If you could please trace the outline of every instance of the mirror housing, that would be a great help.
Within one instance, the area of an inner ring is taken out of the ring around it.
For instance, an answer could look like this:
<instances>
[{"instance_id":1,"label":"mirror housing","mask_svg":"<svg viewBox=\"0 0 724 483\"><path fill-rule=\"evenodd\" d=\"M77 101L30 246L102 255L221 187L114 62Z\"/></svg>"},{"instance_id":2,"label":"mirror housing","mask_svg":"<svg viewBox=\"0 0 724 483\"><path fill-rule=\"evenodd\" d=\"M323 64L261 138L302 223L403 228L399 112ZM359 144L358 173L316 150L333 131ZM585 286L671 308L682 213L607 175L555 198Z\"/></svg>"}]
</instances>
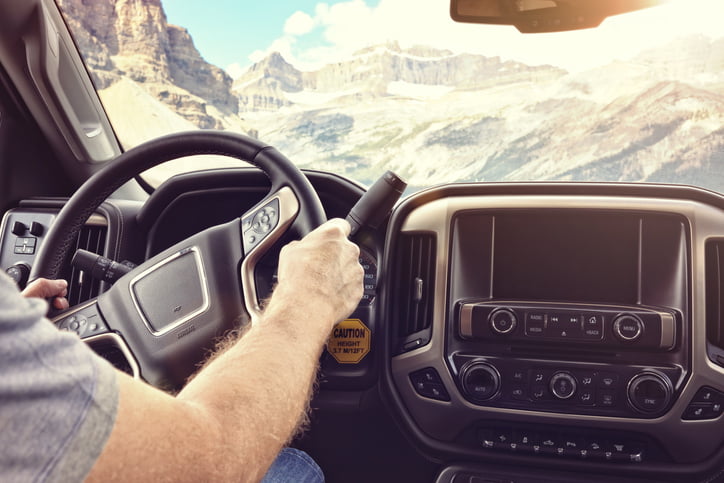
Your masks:
<instances>
[{"instance_id":1,"label":"mirror housing","mask_svg":"<svg viewBox=\"0 0 724 483\"><path fill-rule=\"evenodd\" d=\"M607 17L659 5L666 0L450 0L450 15L455 22L506 25L513 25L522 33L536 33L566 31L597 27Z\"/></svg>"}]
</instances>

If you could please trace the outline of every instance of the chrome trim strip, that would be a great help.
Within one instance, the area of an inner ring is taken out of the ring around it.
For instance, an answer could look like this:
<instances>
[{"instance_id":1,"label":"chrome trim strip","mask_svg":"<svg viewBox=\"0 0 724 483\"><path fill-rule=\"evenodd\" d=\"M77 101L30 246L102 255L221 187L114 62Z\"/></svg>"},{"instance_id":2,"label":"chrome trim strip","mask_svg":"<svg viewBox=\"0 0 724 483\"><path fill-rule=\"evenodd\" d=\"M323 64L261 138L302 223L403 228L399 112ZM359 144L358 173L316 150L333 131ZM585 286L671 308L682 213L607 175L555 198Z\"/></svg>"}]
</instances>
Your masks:
<instances>
[{"instance_id":1,"label":"chrome trim strip","mask_svg":"<svg viewBox=\"0 0 724 483\"><path fill-rule=\"evenodd\" d=\"M675 319L671 313L660 312L659 315L661 319L661 335L660 348L669 350L672 349L675 344L675 338L676 334L675 327Z\"/></svg>"},{"instance_id":2,"label":"chrome trim strip","mask_svg":"<svg viewBox=\"0 0 724 483\"><path fill-rule=\"evenodd\" d=\"M140 369L133 355L122 337L118 334L109 332L84 339L82 340L89 345L94 342L101 341L111 341L120 349L123 355L127 360L132 372L132 377L135 379L140 379Z\"/></svg>"},{"instance_id":3,"label":"chrome trim strip","mask_svg":"<svg viewBox=\"0 0 724 483\"><path fill-rule=\"evenodd\" d=\"M151 334L155 336L161 336L177 328L188 321L207 311L210 307L210 303L208 283L200 251L196 245L179 251L152 266L135 277L130 281L129 286L130 295L134 305L141 319ZM141 308L134 291L134 287L140 280L161 267L189 253L193 254L201 283L203 303L201 307L189 314L164 327L158 331L155 330L147 319Z\"/></svg>"},{"instance_id":4,"label":"chrome trim strip","mask_svg":"<svg viewBox=\"0 0 724 483\"><path fill-rule=\"evenodd\" d=\"M476 304L465 304L461 307L460 318L460 335L463 337L467 337L471 338L473 336L472 331L472 316L473 308Z\"/></svg>"},{"instance_id":5,"label":"chrome trim strip","mask_svg":"<svg viewBox=\"0 0 724 483\"><path fill-rule=\"evenodd\" d=\"M252 324L257 323L261 316L262 309L258 301L254 275L256 265L269 248L283 235L298 213L300 208L299 202L290 187L283 187L273 196L266 199L243 215L242 219L246 218L263 206L276 199L279 201L279 223L266 237L245 256L240 268L240 273L242 284L243 296L247 311L250 315Z\"/></svg>"}]
</instances>

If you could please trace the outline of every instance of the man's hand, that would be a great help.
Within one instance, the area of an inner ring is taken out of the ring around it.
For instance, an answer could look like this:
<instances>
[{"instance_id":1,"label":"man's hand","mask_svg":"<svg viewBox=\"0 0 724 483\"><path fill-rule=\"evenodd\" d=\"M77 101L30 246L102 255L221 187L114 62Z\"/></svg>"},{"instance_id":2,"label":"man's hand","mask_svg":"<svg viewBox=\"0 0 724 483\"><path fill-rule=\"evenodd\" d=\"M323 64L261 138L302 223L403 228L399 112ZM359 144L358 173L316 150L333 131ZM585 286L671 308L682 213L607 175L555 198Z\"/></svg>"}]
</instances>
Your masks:
<instances>
[{"instance_id":1,"label":"man's hand","mask_svg":"<svg viewBox=\"0 0 724 483\"><path fill-rule=\"evenodd\" d=\"M271 299L270 306L281 302L288 306L292 303L316 314L319 320L326 320L336 323L348 316L358 304L363 294L363 280L364 272L359 262L359 247L347 239L350 229L349 223L341 219L333 219L320 226L299 241L288 244L281 250L278 272L279 283ZM329 326L327 332L333 327Z\"/></svg>"},{"instance_id":2,"label":"man's hand","mask_svg":"<svg viewBox=\"0 0 724 483\"><path fill-rule=\"evenodd\" d=\"M66 298L68 284L65 280L59 279L55 280L51 280L43 278L39 278L30 283L21 293L26 297L34 297L46 299L53 298L52 303L53 307L59 310L64 310L68 308L69 304Z\"/></svg>"}]
</instances>

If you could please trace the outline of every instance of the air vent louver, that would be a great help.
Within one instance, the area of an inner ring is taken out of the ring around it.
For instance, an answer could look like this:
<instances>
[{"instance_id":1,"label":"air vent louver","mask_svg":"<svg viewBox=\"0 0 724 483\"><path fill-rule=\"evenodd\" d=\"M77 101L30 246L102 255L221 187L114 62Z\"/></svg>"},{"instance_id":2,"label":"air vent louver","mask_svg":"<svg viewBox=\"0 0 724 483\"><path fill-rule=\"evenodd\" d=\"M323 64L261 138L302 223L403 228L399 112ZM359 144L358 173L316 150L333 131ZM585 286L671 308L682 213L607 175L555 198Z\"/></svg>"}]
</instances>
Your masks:
<instances>
[{"instance_id":1,"label":"air vent louver","mask_svg":"<svg viewBox=\"0 0 724 483\"><path fill-rule=\"evenodd\" d=\"M709 358L714 362L724 366L724 240L719 239L707 241L705 253L706 275L706 332Z\"/></svg>"},{"instance_id":2,"label":"air vent louver","mask_svg":"<svg viewBox=\"0 0 724 483\"><path fill-rule=\"evenodd\" d=\"M400 339L400 349L405 350L412 349L425 344L429 341L432 321L434 298L436 243L434 234L407 234L400 237L395 256L395 270L394 283L396 295L393 306L393 314L397 327L397 334Z\"/></svg>"},{"instance_id":3,"label":"air vent louver","mask_svg":"<svg viewBox=\"0 0 724 483\"><path fill-rule=\"evenodd\" d=\"M100 281L95 280L79 270L69 266L64 275L69 284L68 295L68 301L72 307L98 296L100 292ZM97 254L104 254L107 227L100 225L85 225L81 230L75 246L71 254L71 258L77 249L84 249Z\"/></svg>"}]
</instances>

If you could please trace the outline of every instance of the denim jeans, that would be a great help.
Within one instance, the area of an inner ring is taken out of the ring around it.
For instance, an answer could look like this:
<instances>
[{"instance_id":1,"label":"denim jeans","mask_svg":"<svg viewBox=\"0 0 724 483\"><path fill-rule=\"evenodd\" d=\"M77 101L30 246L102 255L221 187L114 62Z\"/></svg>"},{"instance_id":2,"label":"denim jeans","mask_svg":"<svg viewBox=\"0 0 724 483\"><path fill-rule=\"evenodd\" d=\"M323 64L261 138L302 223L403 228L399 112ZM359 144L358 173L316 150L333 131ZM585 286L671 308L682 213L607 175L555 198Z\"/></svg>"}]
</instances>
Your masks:
<instances>
[{"instance_id":1,"label":"denim jeans","mask_svg":"<svg viewBox=\"0 0 724 483\"><path fill-rule=\"evenodd\" d=\"M309 455L302 451L292 448L283 448L262 480L262 483L324 483L324 476L321 469Z\"/></svg>"}]
</instances>

